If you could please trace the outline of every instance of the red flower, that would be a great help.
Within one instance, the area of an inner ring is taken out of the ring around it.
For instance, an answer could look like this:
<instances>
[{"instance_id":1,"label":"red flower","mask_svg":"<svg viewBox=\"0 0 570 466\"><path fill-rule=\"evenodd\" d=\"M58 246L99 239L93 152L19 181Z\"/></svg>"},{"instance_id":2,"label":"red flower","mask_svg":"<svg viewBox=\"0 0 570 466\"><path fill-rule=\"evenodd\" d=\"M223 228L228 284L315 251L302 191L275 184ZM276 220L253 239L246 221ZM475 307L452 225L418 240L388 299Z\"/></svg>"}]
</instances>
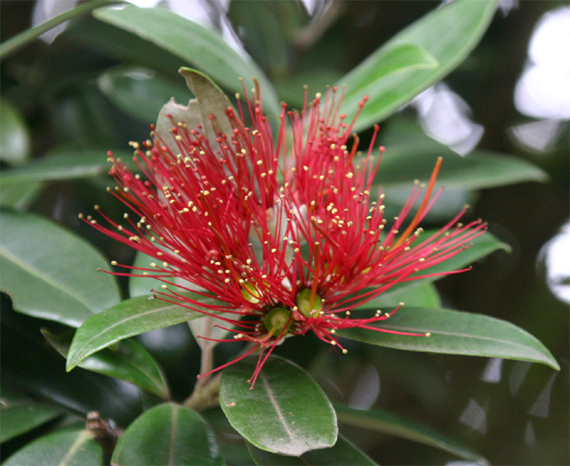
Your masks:
<instances>
[{"instance_id":1,"label":"red flower","mask_svg":"<svg viewBox=\"0 0 570 466\"><path fill-rule=\"evenodd\" d=\"M206 139L204 128L187 128L173 121L173 130L179 153L174 154L153 130L151 141L133 145L136 150L135 160L143 175L134 174L110 153L111 173L119 184L113 193L133 211L137 221L124 214L128 224L121 226L104 216L114 229L107 228L88 217L87 221L106 234L158 260L152 269L129 267L129 276L151 276L163 283L159 298L217 318L219 326L233 333L233 339L251 342L251 348L236 361L260 348L259 362L251 380L252 387L265 360L283 338L312 331L322 340L344 350L333 335L336 329L361 327L384 332L413 335L368 325L386 319L396 311L365 318L352 318L349 312L401 282L423 278L421 272L460 252L469 242L484 231L485 225L479 221L464 226L457 223L464 210L438 232L422 242L420 223L440 193L431 196L442 159L437 162L417 213L405 227L407 217L424 189L416 183L399 216L390 225L383 216L383 195L372 194L372 184L384 148L376 157L371 152L378 127L366 155L357 153L358 137L347 147L352 127L339 112L340 102L334 89L322 100L319 94L300 114L282 109L280 130L276 145L259 100L246 101L253 125L246 128L241 105L238 114L230 107L225 111L234 132L229 135L218 132L216 141ZM291 122L293 140L286 138L286 120ZM215 298L218 304L210 304L202 298Z\"/></svg>"}]
</instances>

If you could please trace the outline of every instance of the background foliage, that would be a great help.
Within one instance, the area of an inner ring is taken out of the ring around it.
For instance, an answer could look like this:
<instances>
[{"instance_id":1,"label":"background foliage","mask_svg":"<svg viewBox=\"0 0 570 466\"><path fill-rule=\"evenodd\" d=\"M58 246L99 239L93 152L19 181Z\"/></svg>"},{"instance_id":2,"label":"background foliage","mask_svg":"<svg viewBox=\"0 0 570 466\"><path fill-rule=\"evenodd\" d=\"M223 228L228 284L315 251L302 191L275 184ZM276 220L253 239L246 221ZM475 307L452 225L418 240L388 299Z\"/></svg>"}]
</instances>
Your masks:
<instances>
[{"instance_id":1,"label":"background foliage","mask_svg":"<svg viewBox=\"0 0 570 466\"><path fill-rule=\"evenodd\" d=\"M204 3L212 24L219 29L231 27L253 60L245 60L215 34L163 8L149 15L133 6L121 11L103 8L107 2L86 3L68 13L69 23L50 45L40 40L5 43L2 52L1 184L2 272L2 459L9 464L37 464L39 457L54 465L66 455L80 464L101 464L104 455L90 433L84 430L85 414L95 409L127 430L116 447L113 459L117 464L167 464L158 445L175 445L181 461L205 464L291 464L301 464L255 447L259 433L248 433L252 446L236 436L219 408L200 413L161 400L182 401L189 395L199 369L199 348L185 323L122 341L82 361L79 368L66 374L63 356L68 353L74 329L91 316L151 287L95 272L109 261L134 262L134 253L77 221L77 212L91 212L94 203L118 219L123 210L104 190L108 183L105 151L126 152L129 140L144 140L162 105L173 96L181 103L192 97L177 72L180 66L192 66L207 73L230 94L241 89L237 76L261 80L267 112L275 117L280 99L299 108L305 83L315 93L328 84L348 83L347 109L368 92L372 102L359 122L362 139L368 139L372 123L381 122L380 142L388 148L377 182L386 188L394 212L415 178L427 176L437 155L446 156L440 180L448 189L428 221L434 227L468 201L474 206L471 216L485 219L498 240L475 259L502 248L476 264L472 272L427 285L385 298L388 305L403 299L410 305L459 309L504 319L534 334L560 362L561 372L528 362L413 352L349 342L349 354L339 359L314 338L291 339L276 352L304 367L280 367L274 371L291 371L309 387L315 379L333 404L328 411L311 414L313 421L336 411L341 436L333 449L305 453L302 464L379 464L441 464L461 460L507 464L568 464L568 308L549 291L539 251L568 217L568 128L563 123L556 139L543 151L531 150L514 137L514 128L533 121L519 113L513 103L513 89L525 65L530 35L543 12L559 7L556 2L522 2L507 13L496 13L479 45L462 61L486 29L483 2L463 2L479 12L451 16L458 28L396 34L438 7L438 2L352 2L318 3L312 17L299 2L230 2L226 15L217 3ZM476 151L463 158L425 134L431 130L422 118L421 103L394 113L419 92L443 79L472 109L462 114L485 129ZM2 2L2 42L29 28L34 2ZM253 413L228 413L235 387L229 382L240 375L238 366L228 371L221 404L232 425ZM223 363L237 350L233 345L219 345L215 362ZM187 449L180 438L191 432L203 449ZM172 322L182 322L188 317L180 314ZM331 434L323 431L324 447Z\"/></svg>"}]
</instances>

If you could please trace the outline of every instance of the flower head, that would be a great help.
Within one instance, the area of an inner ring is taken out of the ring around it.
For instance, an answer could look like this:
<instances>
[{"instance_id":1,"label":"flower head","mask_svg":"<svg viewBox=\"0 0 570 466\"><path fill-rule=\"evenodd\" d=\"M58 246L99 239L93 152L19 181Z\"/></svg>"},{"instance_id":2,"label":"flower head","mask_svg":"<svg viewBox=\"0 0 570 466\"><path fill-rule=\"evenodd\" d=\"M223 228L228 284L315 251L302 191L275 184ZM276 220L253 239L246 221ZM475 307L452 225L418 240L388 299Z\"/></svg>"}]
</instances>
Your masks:
<instances>
[{"instance_id":1,"label":"flower head","mask_svg":"<svg viewBox=\"0 0 570 466\"><path fill-rule=\"evenodd\" d=\"M391 223L384 218L383 194L374 193L372 185L384 148L376 154L372 153L378 127L365 155L358 152L358 138L351 135L352 126L339 111L342 96L334 89L306 104L300 113L288 111L284 104L276 142L262 109L258 90L237 112L230 106L225 112L232 131L221 132L211 119L215 139L206 137L206 127L189 128L173 120L171 131L177 150L152 129L152 140L134 144L134 160L142 173L136 175L110 153L111 172L118 184L113 193L133 212L135 219L125 213L126 225L117 224L103 214L112 227L106 227L87 217L98 230L158 260L148 268L127 267L129 276L151 276L163 283L161 291L155 293L162 299L217 318L217 324L234 336L226 341L250 341L251 348L238 359L260 348L259 362L252 378L252 386L268 354L287 336L314 332L320 339L345 351L334 336L337 329L361 327L384 332L416 335L369 325L387 319L398 309L364 318L353 318L350 312L398 283L425 277L420 273L458 253L486 228L479 220L466 225L457 224L464 211L428 239L423 240L419 224L437 198L433 191L441 160L437 164L427 187L416 183L399 216ZM420 207L410 220L410 212L421 198ZM251 126L245 124L244 112L251 117ZM285 131L289 121L292 132Z\"/></svg>"}]
</instances>

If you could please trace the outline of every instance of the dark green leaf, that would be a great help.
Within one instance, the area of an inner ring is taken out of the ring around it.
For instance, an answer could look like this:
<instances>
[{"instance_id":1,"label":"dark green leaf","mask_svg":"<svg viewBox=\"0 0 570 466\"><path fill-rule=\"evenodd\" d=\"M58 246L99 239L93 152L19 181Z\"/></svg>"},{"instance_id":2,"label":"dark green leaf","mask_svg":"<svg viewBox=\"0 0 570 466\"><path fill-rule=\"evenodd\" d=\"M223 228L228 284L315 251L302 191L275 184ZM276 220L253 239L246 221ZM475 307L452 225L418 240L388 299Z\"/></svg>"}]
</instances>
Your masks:
<instances>
[{"instance_id":1,"label":"dark green leaf","mask_svg":"<svg viewBox=\"0 0 570 466\"><path fill-rule=\"evenodd\" d=\"M123 29L89 16L71 24L60 36L61 40L69 41L94 50L99 54L104 54L111 57L117 61L154 70L174 81L179 78L178 71L182 63L179 57L140 37Z\"/></svg>"},{"instance_id":2,"label":"dark green leaf","mask_svg":"<svg viewBox=\"0 0 570 466\"><path fill-rule=\"evenodd\" d=\"M165 378L160 368L152 356L141 346L131 340L125 340L110 348L105 349L83 360L79 367L126 381L138 386L164 399L169 399L169 389ZM46 329L42 329L42 333L54 348L66 358L72 339L73 333L55 335Z\"/></svg>"},{"instance_id":3,"label":"dark green leaf","mask_svg":"<svg viewBox=\"0 0 570 466\"><path fill-rule=\"evenodd\" d=\"M384 411L363 410L355 409L343 406L335 405L335 409L340 423L347 424L385 434L399 437L441 449L456 455L466 460L476 462L479 464L488 464L484 458L475 452L431 429L415 422L403 419Z\"/></svg>"},{"instance_id":4,"label":"dark green leaf","mask_svg":"<svg viewBox=\"0 0 570 466\"><path fill-rule=\"evenodd\" d=\"M2 233L0 240L0 257L2 261L2 272L0 288L12 298L15 309L26 314L63 323L76 327L92 315L109 307L120 301L120 293L115 279L110 275L97 272L97 268L106 267L106 260L90 244L63 228L48 220L33 214L16 214L4 212L0 214Z\"/></svg>"},{"instance_id":5,"label":"dark green leaf","mask_svg":"<svg viewBox=\"0 0 570 466\"><path fill-rule=\"evenodd\" d=\"M295 38L299 31L307 22L307 16L297 2L278 2L231 2L227 14L235 30L240 31L240 38L245 48L255 61L274 78L281 76L287 76L290 69L289 61L292 57L289 44L291 38ZM302 85L296 89L299 93L302 89Z\"/></svg>"},{"instance_id":6,"label":"dark green leaf","mask_svg":"<svg viewBox=\"0 0 570 466\"><path fill-rule=\"evenodd\" d=\"M126 67L112 69L102 74L98 79L99 88L116 106L126 113L147 123L155 121L158 114L163 105L172 98L179 102L186 102L190 97L190 93L183 84L165 79L154 71L144 68Z\"/></svg>"},{"instance_id":7,"label":"dark green leaf","mask_svg":"<svg viewBox=\"0 0 570 466\"><path fill-rule=\"evenodd\" d=\"M1 99L0 104L0 160L8 164L15 165L20 165L24 163L29 156L30 148L30 135L24 119L18 109L8 101Z\"/></svg>"},{"instance_id":8,"label":"dark green leaf","mask_svg":"<svg viewBox=\"0 0 570 466\"><path fill-rule=\"evenodd\" d=\"M199 466L224 464L212 431L203 419L196 413L186 408L173 404L165 404L155 407L145 413L132 423L122 436L115 449L111 460L112 464L118 466L194 465Z\"/></svg>"},{"instance_id":9,"label":"dark green leaf","mask_svg":"<svg viewBox=\"0 0 570 466\"><path fill-rule=\"evenodd\" d=\"M471 51L479 41L492 19L498 0L456 0L436 9L402 31L375 52L346 77L352 80L364 70L362 79L366 79L364 75L369 68L373 68L377 61L395 47L410 44L416 45L434 57L440 66L431 69L418 67L390 75L384 78L381 86L386 90L366 104L353 130L360 131L389 116L427 87L440 80L457 66ZM340 84L346 81L342 78Z\"/></svg>"},{"instance_id":10,"label":"dark green leaf","mask_svg":"<svg viewBox=\"0 0 570 466\"><path fill-rule=\"evenodd\" d=\"M198 318L203 317L202 313L188 309L180 305L163 301L147 295L129 299L122 302L89 319L79 328L74 337L68 354L67 365L67 371L71 370L88 356L119 341L132 336Z\"/></svg>"},{"instance_id":11,"label":"dark green leaf","mask_svg":"<svg viewBox=\"0 0 570 466\"><path fill-rule=\"evenodd\" d=\"M279 455L255 448L252 444L248 444L249 450L257 465L262 466L324 466L328 465L359 466L373 466L377 464L365 454L341 436L339 436L334 446L329 448L310 451L298 457L286 456Z\"/></svg>"},{"instance_id":12,"label":"dark green leaf","mask_svg":"<svg viewBox=\"0 0 570 466\"><path fill-rule=\"evenodd\" d=\"M549 178L546 173L536 166L522 159L487 151L476 151L466 156L460 156L445 146L435 142L390 145L384 154L375 181L385 188L397 188L410 189L415 179L428 180L439 156L443 156L443 163L438 176L437 182L449 189L480 189L528 181L545 181Z\"/></svg>"},{"instance_id":13,"label":"dark green leaf","mask_svg":"<svg viewBox=\"0 0 570 466\"><path fill-rule=\"evenodd\" d=\"M70 465L93 466L97 466L103 463L102 451L100 446L94 438L92 433L86 430L77 430L75 431L64 431L44 436L31 443L11 456L4 464L6 466L66 466Z\"/></svg>"},{"instance_id":14,"label":"dark green leaf","mask_svg":"<svg viewBox=\"0 0 570 466\"><path fill-rule=\"evenodd\" d=\"M61 149L45 157L35 160L20 168L5 171L2 175L2 187L42 181L64 180L77 179L92 177L107 173L110 167L107 161L107 156L105 150L85 150ZM115 157L122 157L129 161L132 154L128 152L118 151L114 151Z\"/></svg>"},{"instance_id":15,"label":"dark green leaf","mask_svg":"<svg viewBox=\"0 0 570 466\"><path fill-rule=\"evenodd\" d=\"M64 412L58 407L34 402L26 398L13 395L3 386L0 398L0 413L2 421L0 427L0 442L2 443L29 431L61 415Z\"/></svg>"},{"instance_id":16,"label":"dark green leaf","mask_svg":"<svg viewBox=\"0 0 570 466\"><path fill-rule=\"evenodd\" d=\"M65 373L65 360L46 343L39 330L39 321L22 314L11 312L3 305L1 322L2 376L4 383L30 393L64 407L73 412L84 415L93 410L99 411L104 418L111 418L121 425L128 424L141 413L141 390L131 384L112 378L81 369L69 373Z\"/></svg>"},{"instance_id":17,"label":"dark green leaf","mask_svg":"<svg viewBox=\"0 0 570 466\"><path fill-rule=\"evenodd\" d=\"M501 249L510 252L510 246L502 242L488 232L471 241L471 246L443 262L422 271L418 275L422 275L438 274L462 269L497 250ZM445 275L433 276L397 284L385 292L378 298L365 304L362 308L371 309L381 307L394 302L394 296L398 296L414 287L421 286L444 277ZM418 241L423 241L436 232L432 230L423 233L418 239ZM403 302L407 303L404 298Z\"/></svg>"},{"instance_id":18,"label":"dark green leaf","mask_svg":"<svg viewBox=\"0 0 570 466\"><path fill-rule=\"evenodd\" d=\"M256 65L236 52L215 32L165 9L155 8L140 8L133 6L127 6L123 8L100 8L93 13L96 18L133 33L146 40L181 58L187 64L198 68L224 87L235 92L242 92L241 84L238 78L242 77L245 81L246 89L251 89L253 85L253 78L257 78L261 86L265 106L268 112L276 122L280 111L278 101L272 86L263 73Z\"/></svg>"},{"instance_id":19,"label":"dark green leaf","mask_svg":"<svg viewBox=\"0 0 570 466\"><path fill-rule=\"evenodd\" d=\"M0 205L2 208L6 208L18 211L24 211L33 203L44 187L44 182L36 182L6 186L0 180ZM3 171L3 176L7 172Z\"/></svg>"},{"instance_id":20,"label":"dark green leaf","mask_svg":"<svg viewBox=\"0 0 570 466\"><path fill-rule=\"evenodd\" d=\"M273 356L264 364L252 391L249 382L256 368L258 357L250 357L231 365L223 372L220 391L220 404L230 423L240 434L256 447L272 452L287 455L299 456L310 450L329 447L335 444L337 437L336 417L329 401L314 380L302 369L289 361Z\"/></svg>"},{"instance_id":21,"label":"dark green leaf","mask_svg":"<svg viewBox=\"0 0 570 466\"><path fill-rule=\"evenodd\" d=\"M340 336L351 339L377 345L406 350L515 359L543 363L559 371L558 362L543 344L527 332L512 324L489 316L443 309L409 308L404 306L389 319L372 325L380 329L421 334L431 333L431 337L398 335L359 328L342 330L337 332Z\"/></svg>"}]
</instances>

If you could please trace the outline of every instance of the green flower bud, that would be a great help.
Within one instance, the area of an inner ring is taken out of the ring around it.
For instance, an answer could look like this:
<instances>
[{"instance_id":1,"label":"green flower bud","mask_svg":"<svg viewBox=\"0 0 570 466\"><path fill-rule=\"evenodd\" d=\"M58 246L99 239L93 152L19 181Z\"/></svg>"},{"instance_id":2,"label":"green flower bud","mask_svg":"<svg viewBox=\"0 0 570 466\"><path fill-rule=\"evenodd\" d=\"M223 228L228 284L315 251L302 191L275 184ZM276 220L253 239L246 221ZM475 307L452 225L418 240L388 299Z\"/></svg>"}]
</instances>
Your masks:
<instances>
[{"instance_id":1,"label":"green flower bud","mask_svg":"<svg viewBox=\"0 0 570 466\"><path fill-rule=\"evenodd\" d=\"M257 304L260 302L261 294L251 283L245 283L244 285L243 283L242 295L248 302L253 304Z\"/></svg>"},{"instance_id":2,"label":"green flower bud","mask_svg":"<svg viewBox=\"0 0 570 466\"><path fill-rule=\"evenodd\" d=\"M286 334L291 326L292 325L291 312L289 309L282 307L277 307L272 309L265 315L264 320L264 325L268 332L272 332L273 336L278 336L283 333ZM283 332L284 328L286 330Z\"/></svg>"}]
</instances>

